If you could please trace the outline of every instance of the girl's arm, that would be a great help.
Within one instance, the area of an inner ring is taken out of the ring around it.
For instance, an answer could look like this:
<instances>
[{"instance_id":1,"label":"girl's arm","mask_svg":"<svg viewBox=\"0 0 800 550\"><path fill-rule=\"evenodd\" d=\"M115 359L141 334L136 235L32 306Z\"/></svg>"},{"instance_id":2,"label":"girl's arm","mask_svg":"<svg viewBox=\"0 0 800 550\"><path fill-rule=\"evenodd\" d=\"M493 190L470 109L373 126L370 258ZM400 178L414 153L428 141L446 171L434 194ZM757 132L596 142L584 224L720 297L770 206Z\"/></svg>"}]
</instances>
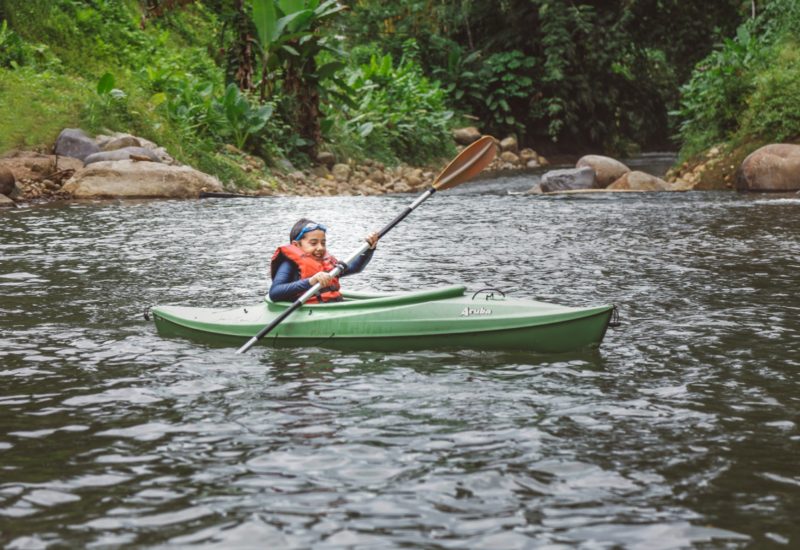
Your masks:
<instances>
[{"instance_id":1,"label":"girl's arm","mask_svg":"<svg viewBox=\"0 0 800 550\"><path fill-rule=\"evenodd\" d=\"M372 258L375 250L373 249L368 249L367 251L350 263L347 270L343 275L344 276L360 273L368 264Z\"/></svg>"},{"instance_id":2,"label":"girl's arm","mask_svg":"<svg viewBox=\"0 0 800 550\"><path fill-rule=\"evenodd\" d=\"M297 267L291 262L287 261L283 261L278 267L269 290L269 297L273 302L282 301L293 301L312 286L307 279L299 279L299 273Z\"/></svg>"}]
</instances>

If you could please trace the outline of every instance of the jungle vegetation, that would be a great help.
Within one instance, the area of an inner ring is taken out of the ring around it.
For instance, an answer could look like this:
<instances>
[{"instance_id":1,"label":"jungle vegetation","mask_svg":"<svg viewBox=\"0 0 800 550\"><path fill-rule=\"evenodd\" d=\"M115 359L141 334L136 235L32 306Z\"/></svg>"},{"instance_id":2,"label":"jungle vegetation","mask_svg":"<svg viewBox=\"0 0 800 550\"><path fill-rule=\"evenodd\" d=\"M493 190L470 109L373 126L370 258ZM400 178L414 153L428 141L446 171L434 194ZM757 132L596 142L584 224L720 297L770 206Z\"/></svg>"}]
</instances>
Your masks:
<instances>
[{"instance_id":1,"label":"jungle vegetation","mask_svg":"<svg viewBox=\"0 0 800 550\"><path fill-rule=\"evenodd\" d=\"M165 145L173 156L226 179L247 185L248 179L222 146L228 144L275 164L285 158L300 166L313 162L318 151L332 151L337 157L423 164L452 154L451 128L469 124L500 137L511 134L541 152L624 154L641 150L680 149L684 157L720 142L756 135L775 140L795 140L800 134L800 51L795 43L800 29L800 5L794 0L572 0L501 0L494 2L471 0L0 0L0 149L48 147L63 127L81 127L90 132L128 131Z\"/></svg>"}]
</instances>

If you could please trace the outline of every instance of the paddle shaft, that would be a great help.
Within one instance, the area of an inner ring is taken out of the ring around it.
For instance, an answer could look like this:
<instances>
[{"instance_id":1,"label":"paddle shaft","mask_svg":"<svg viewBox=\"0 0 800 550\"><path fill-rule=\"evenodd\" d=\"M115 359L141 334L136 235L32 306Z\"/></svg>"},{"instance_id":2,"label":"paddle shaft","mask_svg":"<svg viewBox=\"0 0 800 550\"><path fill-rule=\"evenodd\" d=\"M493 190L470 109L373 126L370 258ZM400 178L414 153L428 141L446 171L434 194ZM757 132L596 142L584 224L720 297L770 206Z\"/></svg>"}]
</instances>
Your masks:
<instances>
[{"instance_id":1,"label":"paddle shaft","mask_svg":"<svg viewBox=\"0 0 800 550\"><path fill-rule=\"evenodd\" d=\"M244 344L236 353L241 354L247 351L256 343L270 332L295 311L301 307L305 302L321 290L321 283L316 283L302 295L288 308ZM387 233L398 224L423 202L436 192L436 187L431 187L420 195L417 199L408 206L395 218L379 231L379 239ZM343 266L341 263L328 273L334 278L339 276L344 270L346 265L350 264L367 251L370 247L369 243L364 242L360 248L349 256L345 261Z\"/></svg>"}]
</instances>

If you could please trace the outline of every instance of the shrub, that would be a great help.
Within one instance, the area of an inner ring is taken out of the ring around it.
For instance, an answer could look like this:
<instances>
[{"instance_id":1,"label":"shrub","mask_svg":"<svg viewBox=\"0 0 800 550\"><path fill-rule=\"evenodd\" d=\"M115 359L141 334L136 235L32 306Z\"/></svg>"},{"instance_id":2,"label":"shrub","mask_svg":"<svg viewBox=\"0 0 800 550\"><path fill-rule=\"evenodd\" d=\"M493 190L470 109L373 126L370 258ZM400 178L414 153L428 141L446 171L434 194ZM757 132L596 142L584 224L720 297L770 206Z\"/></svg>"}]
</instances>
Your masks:
<instances>
[{"instance_id":1,"label":"shrub","mask_svg":"<svg viewBox=\"0 0 800 550\"><path fill-rule=\"evenodd\" d=\"M327 136L344 156L361 156L378 159L392 164L400 160L411 163L421 163L452 154L452 141L449 135L448 124L453 114L446 106L446 93L437 83L424 76L418 63L409 55L396 64L391 55L373 53L368 62L345 69L347 86L352 90L352 103L326 107L331 121Z\"/></svg>"}]
</instances>

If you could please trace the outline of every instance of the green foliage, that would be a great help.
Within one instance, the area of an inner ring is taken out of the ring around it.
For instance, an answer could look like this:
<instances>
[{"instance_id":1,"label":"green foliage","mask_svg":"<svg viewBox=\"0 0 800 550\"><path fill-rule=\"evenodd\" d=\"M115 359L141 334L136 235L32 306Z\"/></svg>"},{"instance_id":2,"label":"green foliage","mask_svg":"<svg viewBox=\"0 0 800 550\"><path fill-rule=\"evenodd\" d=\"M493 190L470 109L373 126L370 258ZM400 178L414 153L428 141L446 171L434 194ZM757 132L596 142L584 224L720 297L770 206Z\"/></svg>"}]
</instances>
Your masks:
<instances>
[{"instance_id":1,"label":"green foliage","mask_svg":"<svg viewBox=\"0 0 800 550\"><path fill-rule=\"evenodd\" d=\"M16 70L0 69L0 153L15 148L44 148L52 143L64 127L74 127L80 118L83 105L87 102L91 87L80 78L24 66Z\"/></svg>"},{"instance_id":2,"label":"green foliage","mask_svg":"<svg viewBox=\"0 0 800 550\"><path fill-rule=\"evenodd\" d=\"M757 66L763 63L765 53L761 44L749 31L747 26L741 26L735 39L726 39L721 48L711 53L697 68L692 79L681 88L682 97L680 108L673 113L681 120L679 131L687 153L692 154L719 141L727 139L738 127L739 118L746 104L747 98L753 89L753 74Z\"/></svg>"},{"instance_id":3,"label":"green foliage","mask_svg":"<svg viewBox=\"0 0 800 550\"><path fill-rule=\"evenodd\" d=\"M353 43L376 42L396 56L404 40L411 36L419 42L424 71L442 81L450 93L452 105L461 112L478 116L482 130L498 134L515 132L526 141L542 144L553 143L567 150L599 149L611 152L635 143L650 147L668 146L671 131L666 113L677 105L678 87L696 61L710 51L717 38L734 30L745 14L740 0L722 0L702 3L679 0L633 0L607 2L547 0L504 0L500 2L479 2L475 0L426 1L356 0L350 2L353 24L346 30ZM514 55L528 64L515 66Z\"/></svg>"},{"instance_id":4,"label":"green foliage","mask_svg":"<svg viewBox=\"0 0 800 550\"><path fill-rule=\"evenodd\" d=\"M739 134L765 137L778 142L797 139L800 135L800 56L797 43L790 41L783 44L772 63L768 64L754 79L754 89L747 102L742 118L742 122Z\"/></svg>"},{"instance_id":5,"label":"green foliage","mask_svg":"<svg viewBox=\"0 0 800 550\"><path fill-rule=\"evenodd\" d=\"M30 55L25 43L16 33L9 29L6 19L0 23L0 67L15 68L25 64Z\"/></svg>"},{"instance_id":6,"label":"green foliage","mask_svg":"<svg viewBox=\"0 0 800 550\"><path fill-rule=\"evenodd\" d=\"M452 154L452 147L447 125L453 114L447 107L445 91L437 84L425 77L415 59L405 58L395 65L391 54L379 55L373 52L368 63L345 69L347 85L353 90L353 105L344 104L328 107L328 115L332 121L329 133L333 145L338 148L340 156L369 157L393 164L400 160L413 163L421 163Z\"/></svg>"},{"instance_id":7,"label":"green foliage","mask_svg":"<svg viewBox=\"0 0 800 550\"><path fill-rule=\"evenodd\" d=\"M223 121L215 129L218 135L225 137L232 137L236 146L240 149L244 148L248 139L265 127L273 112L273 106L269 104L253 107L248 99L239 90L234 84L229 84L221 100L214 100L212 106L215 111L221 115L218 120Z\"/></svg>"},{"instance_id":8,"label":"green foliage","mask_svg":"<svg viewBox=\"0 0 800 550\"><path fill-rule=\"evenodd\" d=\"M681 157L686 158L722 141L739 141L750 138L774 141L797 138L800 134L798 86L800 82L800 58L794 54L797 34L800 30L800 4L793 0L771 0L764 5L757 18L741 26L734 39L725 39L721 45L697 65L690 81L681 88L681 106L672 114L681 121L679 129L682 142Z\"/></svg>"}]
</instances>

